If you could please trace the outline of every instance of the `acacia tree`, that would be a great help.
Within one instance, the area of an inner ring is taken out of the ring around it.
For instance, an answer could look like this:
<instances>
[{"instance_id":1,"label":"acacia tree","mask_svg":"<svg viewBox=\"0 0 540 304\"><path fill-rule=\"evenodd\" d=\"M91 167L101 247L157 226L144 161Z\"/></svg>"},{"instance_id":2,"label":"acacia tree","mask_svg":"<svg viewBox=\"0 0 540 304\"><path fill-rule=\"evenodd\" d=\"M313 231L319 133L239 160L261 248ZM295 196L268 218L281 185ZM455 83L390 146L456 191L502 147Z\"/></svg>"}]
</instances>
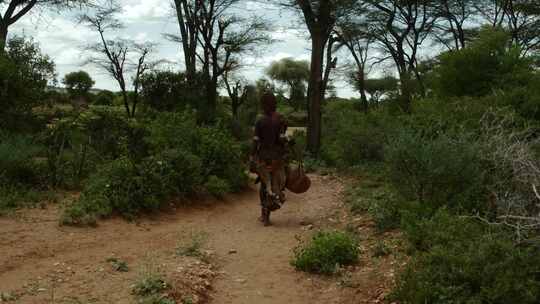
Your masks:
<instances>
[{"instance_id":1,"label":"acacia tree","mask_svg":"<svg viewBox=\"0 0 540 304\"><path fill-rule=\"evenodd\" d=\"M301 60L295 60L292 58L285 58L274 62L267 68L266 73L271 79L281 84L285 85L288 90L288 97L282 96L297 110L305 103L306 91L306 85L309 79L310 71L309 62Z\"/></svg>"},{"instance_id":2,"label":"acacia tree","mask_svg":"<svg viewBox=\"0 0 540 304\"><path fill-rule=\"evenodd\" d=\"M200 121L205 122L212 122L215 118L216 112L219 82L226 72L239 67L239 56L256 51L257 47L271 41L267 24L260 18L253 17L249 18L240 17L234 10L234 5L240 3L242 0L177 0L175 2L176 12L180 26L181 40L186 62L186 66L192 72L197 69L196 60L200 63L202 77L204 81L207 95L204 103L200 105Z\"/></svg>"},{"instance_id":3,"label":"acacia tree","mask_svg":"<svg viewBox=\"0 0 540 304\"><path fill-rule=\"evenodd\" d=\"M370 102L374 104L378 104L382 101L384 97L396 91L398 87L398 80L390 76L386 76L382 78L378 78L368 79L365 82L365 88L366 92L370 95Z\"/></svg>"},{"instance_id":4,"label":"acacia tree","mask_svg":"<svg viewBox=\"0 0 540 304\"><path fill-rule=\"evenodd\" d=\"M113 7L111 8L101 8L97 9L94 15L82 15L79 20L84 23L94 30L98 32L100 38L100 42L88 46L87 50L91 52L92 56L88 59L88 63L93 64L104 70L116 80L121 90L125 109L128 117L134 117L139 99L139 94L141 79L144 73L159 63L157 62L148 62L148 57L155 45L148 43L142 44L138 44L130 40L117 38L113 39L107 39L104 34L110 30L117 30L123 27L121 23L114 16L117 12L119 8ZM133 87L133 93L130 99L127 88L126 73L133 73L132 81ZM130 58L136 57L135 62Z\"/></svg>"},{"instance_id":5,"label":"acacia tree","mask_svg":"<svg viewBox=\"0 0 540 304\"><path fill-rule=\"evenodd\" d=\"M281 3L286 7L300 11L311 37L311 59L310 76L308 86L308 121L307 148L312 154L317 155L320 149L321 135L322 110L321 108L328 85L328 80L330 71L336 63L336 59L331 56L332 45L337 40L331 40L333 30L337 20L350 13L352 5L356 0L289 0ZM325 58L326 51L326 68L324 68Z\"/></svg>"},{"instance_id":6,"label":"acacia tree","mask_svg":"<svg viewBox=\"0 0 540 304\"><path fill-rule=\"evenodd\" d=\"M506 7L507 24L512 38L513 43L520 46L523 56L539 50L540 46L540 3L536 0L508 0Z\"/></svg>"},{"instance_id":7,"label":"acacia tree","mask_svg":"<svg viewBox=\"0 0 540 304\"><path fill-rule=\"evenodd\" d=\"M416 78L421 94L425 93L422 75L418 68L418 54L420 46L426 41L431 34L438 16L434 11L433 0L410 0L406 1L398 0L364 0L364 4L359 7L365 15L367 27L367 31L373 39L389 57L393 59L398 71L401 87L401 94L400 103L403 111L409 113L411 110L413 78Z\"/></svg>"},{"instance_id":8,"label":"acacia tree","mask_svg":"<svg viewBox=\"0 0 540 304\"><path fill-rule=\"evenodd\" d=\"M479 1L475 0L441 0L433 3L435 10L434 12L440 16L440 21L435 24L435 37L437 41L441 43L450 50L458 50L465 47L468 39L468 33L470 30L468 24L472 23L476 13L475 4Z\"/></svg>"},{"instance_id":9,"label":"acacia tree","mask_svg":"<svg viewBox=\"0 0 540 304\"><path fill-rule=\"evenodd\" d=\"M368 101L366 93L366 78L369 72L368 63L370 47L373 42L371 35L366 30L366 25L359 20L348 19L342 22L338 26L334 31L338 38L338 46L346 48L354 59L355 68L351 75L349 75L361 96L362 109L366 112L368 111Z\"/></svg>"},{"instance_id":10,"label":"acacia tree","mask_svg":"<svg viewBox=\"0 0 540 304\"><path fill-rule=\"evenodd\" d=\"M233 71L225 71L223 78L223 82L226 89L229 97L231 101L231 112L233 119L235 122L239 120L239 111L240 107L244 104L247 99L250 88L249 86L244 84L248 81L234 75L233 76Z\"/></svg>"},{"instance_id":11,"label":"acacia tree","mask_svg":"<svg viewBox=\"0 0 540 304\"><path fill-rule=\"evenodd\" d=\"M201 6L201 1L193 0L174 0L175 10L179 25L180 32L180 36L167 35L174 40L182 43L184 58L186 69L186 78L191 81L196 77L197 65L197 51L199 31L198 23Z\"/></svg>"},{"instance_id":12,"label":"acacia tree","mask_svg":"<svg viewBox=\"0 0 540 304\"><path fill-rule=\"evenodd\" d=\"M475 7L479 15L493 27L498 27L503 28L510 32L512 39L512 43L520 46L523 56L527 55L538 50L540 46L540 3L535 0L478 0Z\"/></svg>"},{"instance_id":13,"label":"acacia tree","mask_svg":"<svg viewBox=\"0 0 540 304\"><path fill-rule=\"evenodd\" d=\"M84 71L79 71L77 72L73 72L65 75L63 82L71 97L77 97L86 96L91 88L95 83L88 73Z\"/></svg>"},{"instance_id":14,"label":"acacia tree","mask_svg":"<svg viewBox=\"0 0 540 304\"><path fill-rule=\"evenodd\" d=\"M27 14L39 8L54 8L61 9L72 8L78 5L80 6L91 3L89 0L0 0L0 52L4 51L6 44L9 28Z\"/></svg>"}]
</instances>

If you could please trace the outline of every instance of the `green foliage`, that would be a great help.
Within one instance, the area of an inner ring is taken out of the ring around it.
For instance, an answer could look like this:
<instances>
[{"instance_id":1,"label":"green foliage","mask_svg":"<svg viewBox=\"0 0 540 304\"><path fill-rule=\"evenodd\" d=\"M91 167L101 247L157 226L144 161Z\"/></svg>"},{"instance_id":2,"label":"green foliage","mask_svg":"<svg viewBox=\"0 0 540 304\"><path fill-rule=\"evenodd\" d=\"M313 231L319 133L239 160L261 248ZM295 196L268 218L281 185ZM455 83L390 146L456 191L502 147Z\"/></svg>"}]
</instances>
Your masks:
<instances>
[{"instance_id":1,"label":"green foliage","mask_svg":"<svg viewBox=\"0 0 540 304\"><path fill-rule=\"evenodd\" d=\"M205 254L202 250L203 246L204 246L208 239L208 234L201 232L197 232L199 233L194 233L182 239L180 244L176 247L176 252L178 255L185 256L201 258L206 258Z\"/></svg>"},{"instance_id":2,"label":"green foliage","mask_svg":"<svg viewBox=\"0 0 540 304\"><path fill-rule=\"evenodd\" d=\"M322 146L321 157L330 165L335 165L339 167L348 167L360 164L367 161L382 161L384 156L383 152L383 148L387 132L384 131L387 129L385 118L381 113L375 112L366 115L356 110L354 103L334 102L328 104L325 108L323 119L324 128L322 138Z\"/></svg>"},{"instance_id":3,"label":"green foliage","mask_svg":"<svg viewBox=\"0 0 540 304\"><path fill-rule=\"evenodd\" d=\"M481 30L477 39L471 43L469 47L461 50L442 54L439 59L439 65L434 71L433 86L436 93L441 96L459 97L464 96L484 96L489 94L495 89L513 88L523 85L532 74L529 61L520 56L520 49L511 45L509 33L499 29L485 28Z\"/></svg>"},{"instance_id":4,"label":"green foliage","mask_svg":"<svg viewBox=\"0 0 540 304\"><path fill-rule=\"evenodd\" d=\"M43 170L40 170L39 164L35 159L42 154L44 148L40 145L31 137L22 135L12 135L10 136L0 136L0 181L4 184L38 186L41 182Z\"/></svg>"},{"instance_id":5,"label":"green foliage","mask_svg":"<svg viewBox=\"0 0 540 304\"><path fill-rule=\"evenodd\" d=\"M214 126L198 127L194 118L188 111L183 113L162 113L157 118L150 126L150 135L148 139L153 146L162 149L172 149L177 148L184 149L199 157L205 166L201 170L205 183L212 175L227 182L231 191L237 191L244 187L247 181L244 167L241 147L225 129L219 126Z\"/></svg>"},{"instance_id":6,"label":"green foliage","mask_svg":"<svg viewBox=\"0 0 540 304\"><path fill-rule=\"evenodd\" d=\"M482 149L469 139L464 134L453 137L446 135L441 135L435 138L427 138L416 132L408 130L400 132L390 140L385 151L389 170L389 179L393 185L406 200L415 200L426 205L425 208L438 208L442 206L449 206L457 210L462 209L470 211L482 211L482 202L485 198L484 182L486 181L481 165L481 157Z\"/></svg>"},{"instance_id":7,"label":"green foliage","mask_svg":"<svg viewBox=\"0 0 540 304\"><path fill-rule=\"evenodd\" d=\"M94 149L104 158L104 164L97 167L96 172L89 177L79 200L66 209L62 220L64 224L78 225L83 224L95 224L96 219L116 214L129 218L160 209L172 198L181 198L205 191L222 198L226 193L239 190L246 185L247 180L240 146L224 128L210 126L200 127L189 113L161 113L144 124L134 120L126 120L109 111L98 112L78 119L76 124L80 126L84 138L90 138L100 145ZM113 129L109 134L108 128Z\"/></svg>"},{"instance_id":8,"label":"green foliage","mask_svg":"<svg viewBox=\"0 0 540 304\"><path fill-rule=\"evenodd\" d=\"M365 82L365 88L366 92L370 95L370 102L376 104L380 103L384 97L389 97L388 95L392 94L398 90L398 80L391 76L387 76L382 78L367 79Z\"/></svg>"},{"instance_id":9,"label":"green foliage","mask_svg":"<svg viewBox=\"0 0 540 304\"><path fill-rule=\"evenodd\" d=\"M89 91L95 83L88 73L84 71L79 71L77 72L73 72L65 75L63 82L67 89L71 97L86 97Z\"/></svg>"},{"instance_id":10,"label":"green foliage","mask_svg":"<svg viewBox=\"0 0 540 304\"><path fill-rule=\"evenodd\" d=\"M208 179L205 184L205 187L208 192L214 196L218 198L223 198L225 194L231 192L231 188L230 183L216 176L212 175Z\"/></svg>"},{"instance_id":11,"label":"green foliage","mask_svg":"<svg viewBox=\"0 0 540 304\"><path fill-rule=\"evenodd\" d=\"M114 270L118 272L128 272L129 270L129 268L127 262L120 260L116 258L109 258L108 257L107 262L110 263L113 269Z\"/></svg>"},{"instance_id":12,"label":"green foliage","mask_svg":"<svg viewBox=\"0 0 540 304\"><path fill-rule=\"evenodd\" d=\"M345 266L355 264L358 260L359 251L358 242L355 237L345 232L332 231L326 232L319 232L315 234L309 243L295 249L295 257L291 264L299 270L309 272L325 274L331 274L336 272L340 266Z\"/></svg>"},{"instance_id":13,"label":"green foliage","mask_svg":"<svg viewBox=\"0 0 540 304\"><path fill-rule=\"evenodd\" d=\"M46 94L46 89L47 85L55 80L55 66L51 59L47 56L42 54L38 45L34 42L21 37L13 37L8 42L5 53L0 54L0 128L7 130L19 130L24 128L32 114L31 109L42 101Z\"/></svg>"},{"instance_id":14,"label":"green foliage","mask_svg":"<svg viewBox=\"0 0 540 304\"><path fill-rule=\"evenodd\" d=\"M538 275L540 268L538 249L527 247L516 247L509 234L499 230L487 232L485 226L475 220L455 217L443 210L426 222L418 225L417 229L421 230L424 249L428 250L415 256L400 276L393 297L404 303L529 303L537 303L540 293L540 282Z\"/></svg>"},{"instance_id":15,"label":"green foliage","mask_svg":"<svg viewBox=\"0 0 540 304\"><path fill-rule=\"evenodd\" d=\"M384 231L398 228L400 224L401 214L401 209L400 202L396 196L386 187L381 187L378 183L372 184L364 182L359 185L348 189L346 196L346 201L348 204L352 213L359 214L368 213L375 223L376 228L380 231Z\"/></svg>"},{"instance_id":16,"label":"green foliage","mask_svg":"<svg viewBox=\"0 0 540 304\"><path fill-rule=\"evenodd\" d=\"M266 73L270 78L279 82L287 87L289 91L287 93L289 102L297 112L300 109L305 109L307 104L306 95L307 86L306 85L310 75L310 69L309 62L305 61L297 61L291 58L284 58L271 64L266 71Z\"/></svg>"},{"instance_id":17,"label":"green foliage","mask_svg":"<svg viewBox=\"0 0 540 304\"><path fill-rule=\"evenodd\" d=\"M106 90L103 90L98 93L94 99L93 104L103 106L112 106L114 102L115 97L116 97L114 93L110 91Z\"/></svg>"},{"instance_id":18,"label":"green foliage","mask_svg":"<svg viewBox=\"0 0 540 304\"><path fill-rule=\"evenodd\" d=\"M1 215L10 211L16 209L23 207L33 207L43 198L43 194L34 190L18 185L0 185L0 215Z\"/></svg>"},{"instance_id":19,"label":"green foliage","mask_svg":"<svg viewBox=\"0 0 540 304\"><path fill-rule=\"evenodd\" d=\"M163 111L184 110L189 107L198 108L200 100L204 100L204 83L200 77L188 81L186 73L178 73L170 71L155 71L144 74L141 83L142 89L141 93L145 103L156 110Z\"/></svg>"},{"instance_id":20,"label":"green foliage","mask_svg":"<svg viewBox=\"0 0 540 304\"><path fill-rule=\"evenodd\" d=\"M159 293L168 288L168 286L165 282L160 275L154 274L142 278L137 282L133 288L133 293L137 295L143 296L147 296L153 294Z\"/></svg>"}]
</instances>

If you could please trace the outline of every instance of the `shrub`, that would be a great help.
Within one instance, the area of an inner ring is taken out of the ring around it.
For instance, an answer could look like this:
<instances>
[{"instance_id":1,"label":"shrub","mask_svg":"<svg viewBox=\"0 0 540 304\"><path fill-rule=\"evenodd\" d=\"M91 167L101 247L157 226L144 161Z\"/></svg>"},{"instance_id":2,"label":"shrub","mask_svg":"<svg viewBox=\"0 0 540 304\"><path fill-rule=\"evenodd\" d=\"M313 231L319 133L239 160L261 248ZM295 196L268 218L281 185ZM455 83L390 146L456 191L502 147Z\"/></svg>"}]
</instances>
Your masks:
<instances>
[{"instance_id":1,"label":"shrub","mask_svg":"<svg viewBox=\"0 0 540 304\"><path fill-rule=\"evenodd\" d=\"M367 115L356 110L353 103L346 103L336 101L326 106L323 118L325 127L322 137L322 146L321 157L330 165L335 165L339 167L348 167L358 165L367 161L382 161L384 156L383 152L383 148L387 132L386 133L385 118L377 112L371 113Z\"/></svg>"},{"instance_id":2,"label":"shrub","mask_svg":"<svg viewBox=\"0 0 540 304\"><path fill-rule=\"evenodd\" d=\"M406 200L416 200L426 205L427 208L436 208L447 205L456 210L482 211L483 201L485 200L484 175L481 165L481 157L482 149L471 141L467 140L466 135L459 135L452 137L442 134L435 138L426 138L420 133L409 130L404 130L392 138L386 148L387 161L389 170L389 179L392 184Z\"/></svg>"},{"instance_id":3,"label":"shrub","mask_svg":"<svg viewBox=\"0 0 540 304\"><path fill-rule=\"evenodd\" d=\"M42 194L33 190L19 186L11 185L0 185L0 216L5 212L22 207L28 207L36 205L43 197Z\"/></svg>"},{"instance_id":4,"label":"shrub","mask_svg":"<svg viewBox=\"0 0 540 304\"><path fill-rule=\"evenodd\" d=\"M400 224L401 212L402 205L400 207L399 201L392 191L375 183L374 184L363 182L362 185L348 189L346 196L346 201L348 204L352 213L357 214L368 213L374 221L377 229L383 231L398 228Z\"/></svg>"},{"instance_id":5,"label":"shrub","mask_svg":"<svg viewBox=\"0 0 540 304\"><path fill-rule=\"evenodd\" d=\"M499 230L488 232L481 224L470 219L457 218L445 212L438 215L428 222L421 224L424 235L420 239L424 240L424 247L429 249L415 256L400 276L393 297L403 303L536 303L540 297L540 280L537 275L540 271L540 260L537 248L517 247L507 232Z\"/></svg>"},{"instance_id":6,"label":"shrub","mask_svg":"<svg viewBox=\"0 0 540 304\"><path fill-rule=\"evenodd\" d=\"M167 71L155 71L150 73L145 74L141 81L142 90L141 94L146 104L155 109L161 111L165 111L184 110L189 107L197 108L201 99L203 101L204 84L200 77L188 81L185 73L179 73Z\"/></svg>"},{"instance_id":7,"label":"shrub","mask_svg":"<svg viewBox=\"0 0 540 304\"><path fill-rule=\"evenodd\" d=\"M154 149L162 150L165 149L182 149L188 151L199 157L204 165L201 174L205 184L212 175L228 183L230 190L237 191L243 188L247 181L241 145L235 141L231 134L227 132L227 129L219 126L198 127L194 117L188 112L182 113L161 113L150 125L150 133L147 140Z\"/></svg>"},{"instance_id":8,"label":"shrub","mask_svg":"<svg viewBox=\"0 0 540 304\"><path fill-rule=\"evenodd\" d=\"M65 75L63 82L66 87L69 94L72 98L79 97L85 97L88 95L89 91L95 83L88 73L84 71L80 71L76 72L73 72Z\"/></svg>"},{"instance_id":9,"label":"shrub","mask_svg":"<svg viewBox=\"0 0 540 304\"><path fill-rule=\"evenodd\" d=\"M389 196L380 199L372 200L370 205L368 208L368 212L371 217L374 221L377 229L380 231L384 231L393 229L398 228L400 224L400 220L401 216L399 203L394 196Z\"/></svg>"},{"instance_id":10,"label":"shrub","mask_svg":"<svg viewBox=\"0 0 540 304\"><path fill-rule=\"evenodd\" d=\"M358 242L354 236L344 232L333 231L331 232L320 232L314 235L309 244L295 249L295 257L291 264L299 270L309 272L325 274L331 274L336 272L338 267L355 264L358 260L359 251Z\"/></svg>"},{"instance_id":11,"label":"shrub","mask_svg":"<svg viewBox=\"0 0 540 304\"><path fill-rule=\"evenodd\" d=\"M519 48L510 43L510 34L502 30L485 27L480 31L479 36L470 46L461 50L444 53L440 57L440 62L434 73L434 91L441 96L482 96L489 95L493 89L506 88L512 88L523 85L532 75L530 61L522 57Z\"/></svg>"},{"instance_id":12,"label":"shrub","mask_svg":"<svg viewBox=\"0 0 540 304\"><path fill-rule=\"evenodd\" d=\"M223 196L227 193L231 192L231 187L228 182L222 179L212 175L213 176L210 176L205 184L205 187L208 192L214 196L218 198L223 198Z\"/></svg>"},{"instance_id":13,"label":"shrub","mask_svg":"<svg viewBox=\"0 0 540 304\"><path fill-rule=\"evenodd\" d=\"M32 108L45 98L47 85L55 80L55 66L51 59L47 56L42 54L38 44L33 41L20 37L14 37L8 41L5 52L0 55L0 128L4 130L24 130L28 127L29 117L33 117L31 112Z\"/></svg>"},{"instance_id":14,"label":"shrub","mask_svg":"<svg viewBox=\"0 0 540 304\"><path fill-rule=\"evenodd\" d=\"M112 106L115 98L115 94L113 92L106 90L102 90L104 91L100 91L95 98L93 104L97 105L106 106Z\"/></svg>"},{"instance_id":15,"label":"shrub","mask_svg":"<svg viewBox=\"0 0 540 304\"><path fill-rule=\"evenodd\" d=\"M160 208L164 194L162 190L163 185L159 179L160 176L154 173L160 169L159 164L155 163L151 165L147 163L139 167L126 158L120 158L109 163L99 168L97 172L89 178L80 199L74 204L66 209L66 214L64 224L85 224L77 221L80 217L81 221L86 215L97 217L106 217L116 212L126 217L130 218L138 214L143 211L153 211Z\"/></svg>"},{"instance_id":16,"label":"shrub","mask_svg":"<svg viewBox=\"0 0 540 304\"><path fill-rule=\"evenodd\" d=\"M43 171L36 160L38 156L42 155L44 148L31 137L23 135L0 136L0 181L5 184L20 185L38 185L42 182L43 176Z\"/></svg>"}]
</instances>

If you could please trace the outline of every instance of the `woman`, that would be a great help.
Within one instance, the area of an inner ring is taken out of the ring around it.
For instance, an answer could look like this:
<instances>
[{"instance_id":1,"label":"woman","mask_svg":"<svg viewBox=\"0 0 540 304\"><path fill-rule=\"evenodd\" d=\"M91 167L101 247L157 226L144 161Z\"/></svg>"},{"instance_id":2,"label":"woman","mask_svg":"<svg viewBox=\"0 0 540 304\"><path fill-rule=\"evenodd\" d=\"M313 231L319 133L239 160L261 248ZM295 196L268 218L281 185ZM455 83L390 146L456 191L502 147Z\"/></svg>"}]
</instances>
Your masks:
<instances>
[{"instance_id":1,"label":"woman","mask_svg":"<svg viewBox=\"0 0 540 304\"><path fill-rule=\"evenodd\" d=\"M261 184L261 220L265 226L270 225L270 213L280 208L285 201L285 196L283 192L285 188L286 178L285 162L287 141L285 135L287 128L287 124L280 114L276 111L277 101L275 96L271 93L265 93L261 99L263 115L255 124L255 135L253 139L253 146L251 156L251 164L253 171L258 174Z\"/></svg>"}]
</instances>

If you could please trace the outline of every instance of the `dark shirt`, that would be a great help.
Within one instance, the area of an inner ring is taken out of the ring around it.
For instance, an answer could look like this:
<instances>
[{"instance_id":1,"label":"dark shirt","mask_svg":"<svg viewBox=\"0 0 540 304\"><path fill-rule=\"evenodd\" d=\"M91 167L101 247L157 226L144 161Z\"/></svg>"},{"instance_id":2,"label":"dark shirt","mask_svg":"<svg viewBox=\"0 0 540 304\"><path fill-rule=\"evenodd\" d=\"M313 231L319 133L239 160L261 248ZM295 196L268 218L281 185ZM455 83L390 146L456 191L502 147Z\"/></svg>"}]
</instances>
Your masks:
<instances>
[{"instance_id":1,"label":"dark shirt","mask_svg":"<svg viewBox=\"0 0 540 304\"><path fill-rule=\"evenodd\" d=\"M285 122L279 113L275 112L270 115L266 114L256 122L255 129L255 136L257 136L259 140L259 156L263 159L279 159L283 157L284 149L284 144L281 140L281 135L285 134L287 127Z\"/></svg>"}]
</instances>

